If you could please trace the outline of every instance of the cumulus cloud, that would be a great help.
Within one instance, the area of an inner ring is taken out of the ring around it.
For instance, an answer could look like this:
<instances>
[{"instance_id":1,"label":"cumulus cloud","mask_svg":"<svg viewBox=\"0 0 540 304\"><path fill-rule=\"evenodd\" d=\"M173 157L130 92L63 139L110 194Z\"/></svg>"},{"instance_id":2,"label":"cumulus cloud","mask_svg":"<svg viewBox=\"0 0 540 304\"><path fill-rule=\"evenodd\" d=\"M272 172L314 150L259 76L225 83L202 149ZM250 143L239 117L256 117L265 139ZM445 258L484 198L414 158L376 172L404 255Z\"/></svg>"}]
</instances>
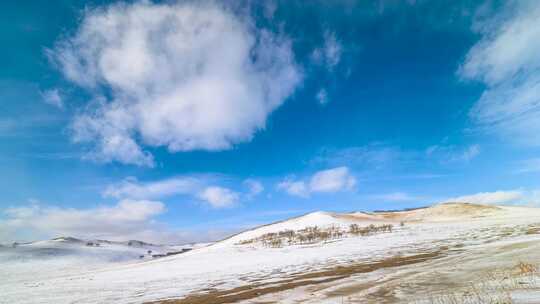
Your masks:
<instances>
[{"instance_id":1,"label":"cumulus cloud","mask_svg":"<svg viewBox=\"0 0 540 304\"><path fill-rule=\"evenodd\" d=\"M470 117L488 132L494 132L504 137L522 144L538 146L540 141L540 87L540 3L536 1L509 1L498 14L481 21L475 25L475 29L479 31L482 37L469 51L464 62L458 72L463 79L470 79L482 82L487 87L480 98L470 112Z\"/></svg>"},{"instance_id":2,"label":"cumulus cloud","mask_svg":"<svg viewBox=\"0 0 540 304\"><path fill-rule=\"evenodd\" d=\"M152 228L152 219L165 211L165 205L159 201L137 200L123 200L112 206L100 206L95 208L83 209L52 207L44 207L37 204L23 207L8 208L4 212L4 219L0 219L0 228L4 233L46 236L73 236L91 238L99 237L104 238L119 238L133 236Z\"/></svg>"},{"instance_id":3,"label":"cumulus cloud","mask_svg":"<svg viewBox=\"0 0 540 304\"><path fill-rule=\"evenodd\" d=\"M267 117L291 95L302 79L288 38L254 26L249 17L236 15L225 7L215 2L182 2L174 4L153 4L149 2L138 2L133 4L116 4L86 11L78 30L73 36L59 42L50 55L68 80L87 89L95 96L95 100L76 117L72 125L74 142L90 143L93 148L92 158L104 162L115 161L143 166L152 166L156 163L145 147L165 147L172 152L199 150L221 150L231 148L234 144L251 140L256 131L264 128Z\"/></svg>"},{"instance_id":4,"label":"cumulus cloud","mask_svg":"<svg viewBox=\"0 0 540 304\"><path fill-rule=\"evenodd\" d=\"M216 186L211 186L206 188L198 194L199 199L203 200L215 208L222 208L234 206L238 201L240 197L239 193L233 191L227 188Z\"/></svg>"},{"instance_id":5,"label":"cumulus cloud","mask_svg":"<svg viewBox=\"0 0 540 304\"><path fill-rule=\"evenodd\" d=\"M41 95L42 97L44 102L48 104L56 107L60 109L64 108L63 100L58 89L52 89L42 92Z\"/></svg>"},{"instance_id":6,"label":"cumulus cloud","mask_svg":"<svg viewBox=\"0 0 540 304\"><path fill-rule=\"evenodd\" d=\"M352 175L347 167L336 167L338 168L329 169L316 172L310 179L309 182L295 180L290 177L277 184L277 189L285 192L291 195L307 198L312 193L331 193L345 191L353 191L356 185L356 178Z\"/></svg>"},{"instance_id":7,"label":"cumulus cloud","mask_svg":"<svg viewBox=\"0 0 540 304\"><path fill-rule=\"evenodd\" d=\"M354 176L353 177L347 167L339 167L336 168L320 171L313 175L310 181L310 188L312 192L332 192L345 191L352 190L356 184L356 180Z\"/></svg>"},{"instance_id":8,"label":"cumulus cloud","mask_svg":"<svg viewBox=\"0 0 540 304\"><path fill-rule=\"evenodd\" d=\"M500 204L517 203L521 201L525 198L525 193L520 190L513 190L511 191L506 191L484 192L478 193L470 195L461 196L447 199L445 202L461 202L466 203L489 204Z\"/></svg>"}]
</instances>

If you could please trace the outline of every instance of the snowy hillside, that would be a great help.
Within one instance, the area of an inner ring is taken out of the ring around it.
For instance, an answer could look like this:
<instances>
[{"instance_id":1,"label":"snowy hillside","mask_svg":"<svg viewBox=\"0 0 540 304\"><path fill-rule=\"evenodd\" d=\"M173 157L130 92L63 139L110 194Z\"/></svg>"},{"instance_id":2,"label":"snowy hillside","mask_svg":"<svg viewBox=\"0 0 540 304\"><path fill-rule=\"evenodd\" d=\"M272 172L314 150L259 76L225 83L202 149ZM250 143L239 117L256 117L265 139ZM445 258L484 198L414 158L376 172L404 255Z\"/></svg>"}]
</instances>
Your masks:
<instances>
[{"instance_id":1,"label":"snowy hillside","mask_svg":"<svg viewBox=\"0 0 540 304\"><path fill-rule=\"evenodd\" d=\"M478 278L499 278L485 273L498 268L511 274L506 276L520 280L522 273L513 271L515 266L524 263L522 269L534 270L540 262L540 209L533 208L460 204L442 204L427 208L398 212L344 213L317 212L248 230L212 245L171 256L155 259L137 257L147 251L164 252L165 248L150 245L128 246L124 243L103 243L98 247L74 240L54 240L0 249L2 303L142 303L175 298L178 303L203 303L264 302L333 303L384 302L404 302L414 296L420 304L437 292L449 292L449 286L460 292ZM515 284L503 290L502 295L512 294L514 303L527 303L524 299L540 296L540 277L531 271L524 284ZM275 238L297 237L315 231L326 236L297 242L280 242L276 247L248 241L270 235ZM340 233L326 234L327 230ZM498 295L497 290L488 294Z\"/></svg>"},{"instance_id":2,"label":"snowy hillside","mask_svg":"<svg viewBox=\"0 0 540 304\"><path fill-rule=\"evenodd\" d=\"M506 210L513 210L514 213L521 209L518 207L500 207L479 205L458 203L445 203L426 208L420 208L406 211L384 212L375 212L371 213L365 212L341 213L324 212L320 211L311 213L284 221L263 226L237 234L214 245L217 246L236 244L242 241L256 238L269 233L290 230L300 230L307 227L312 227L316 226L322 229L332 227L336 227L346 231L351 224L364 225L379 225L386 224L399 225L403 222L432 222L470 219L488 216L504 215Z\"/></svg>"},{"instance_id":3,"label":"snowy hillside","mask_svg":"<svg viewBox=\"0 0 540 304\"><path fill-rule=\"evenodd\" d=\"M41 278L47 278L53 273L57 275L68 275L78 271L86 271L130 263L136 263L157 258L169 254L191 249L191 246L178 247L154 245L134 240L123 242L119 242L103 240L84 240L71 237L61 237L50 240L16 244L0 247L0 265L2 274L14 274L12 278L16 280L26 277Z\"/></svg>"}]
</instances>

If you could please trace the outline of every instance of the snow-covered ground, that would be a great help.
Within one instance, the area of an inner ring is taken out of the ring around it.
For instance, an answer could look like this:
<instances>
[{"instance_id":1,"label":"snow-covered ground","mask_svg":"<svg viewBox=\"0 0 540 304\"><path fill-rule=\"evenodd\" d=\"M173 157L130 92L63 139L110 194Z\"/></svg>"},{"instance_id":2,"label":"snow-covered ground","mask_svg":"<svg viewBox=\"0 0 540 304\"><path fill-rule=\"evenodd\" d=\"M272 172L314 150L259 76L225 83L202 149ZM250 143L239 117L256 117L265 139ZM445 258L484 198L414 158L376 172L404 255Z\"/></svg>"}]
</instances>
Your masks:
<instances>
[{"instance_id":1,"label":"snow-covered ground","mask_svg":"<svg viewBox=\"0 0 540 304\"><path fill-rule=\"evenodd\" d=\"M396 292L389 297L383 297L389 302L406 302L416 296L422 302L421 295L436 292L437 288L423 286L437 278L441 284L463 279L469 270L483 266L495 267L500 266L510 267L515 261L507 253L532 263L540 263L540 251L530 249L540 248L540 236L535 229L540 226L540 210L535 208L482 206L463 204L445 204L428 208L401 212L341 214L318 212L244 232L210 246L195 249L182 254L156 259L138 259L140 251L121 245L122 250L112 245L104 252L105 247L90 247L77 245L79 254L48 255L46 251L35 250L36 254L27 255L22 245L16 251L8 248L0 248L0 303L139 303L174 298L178 299L205 291L230 290L243 286L278 286L284 282L298 282L305 279L307 274L314 274L311 279L318 279L317 272L330 269L346 270L353 265L362 265L397 257L404 257L433 252L433 259L396 267L384 267L367 272L356 273L350 271L336 279L318 284L301 284L244 299L248 304L260 301L300 303L341 303L352 297L356 302L382 295L373 289L391 287ZM363 236L345 235L341 238L309 244L294 244L276 248L263 247L258 243L239 245L241 241L256 238L270 232L277 232L289 229L298 230L311 226L348 228L351 223L367 227L368 224L394 224L393 232ZM516 294L522 302L535 295L532 288L528 293ZM489 257L488 251L496 252L501 259ZM382 298L374 298L372 303L380 303ZM129 254L136 259L122 259ZM49 240L44 247L51 247ZM35 243L29 246L41 248ZM367 283L374 285L367 289ZM92 262L97 258L102 262Z\"/></svg>"}]
</instances>

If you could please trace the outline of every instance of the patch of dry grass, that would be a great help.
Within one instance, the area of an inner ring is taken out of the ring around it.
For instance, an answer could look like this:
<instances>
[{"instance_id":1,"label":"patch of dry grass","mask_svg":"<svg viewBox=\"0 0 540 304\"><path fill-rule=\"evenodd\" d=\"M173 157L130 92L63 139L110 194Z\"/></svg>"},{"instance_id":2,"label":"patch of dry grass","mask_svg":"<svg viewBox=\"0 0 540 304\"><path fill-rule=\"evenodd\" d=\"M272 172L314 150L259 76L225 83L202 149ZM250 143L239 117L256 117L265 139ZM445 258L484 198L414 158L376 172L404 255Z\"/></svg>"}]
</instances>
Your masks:
<instances>
[{"instance_id":1,"label":"patch of dry grass","mask_svg":"<svg viewBox=\"0 0 540 304\"><path fill-rule=\"evenodd\" d=\"M528 229L525 234L529 235L532 234L540 234L540 227L532 227L528 228Z\"/></svg>"},{"instance_id":2,"label":"patch of dry grass","mask_svg":"<svg viewBox=\"0 0 540 304\"><path fill-rule=\"evenodd\" d=\"M424 299L412 303L447 304L510 304L514 303L511 295L513 291L537 288L540 282L540 275L537 265L530 263L521 261L512 267L501 269L496 269L485 274L476 281L465 288L456 291L433 294Z\"/></svg>"},{"instance_id":3,"label":"patch of dry grass","mask_svg":"<svg viewBox=\"0 0 540 304\"><path fill-rule=\"evenodd\" d=\"M537 266L533 264L520 261L516 266L516 267L519 271L519 274L522 275L528 275L538 273L538 266Z\"/></svg>"},{"instance_id":4,"label":"patch of dry grass","mask_svg":"<svg viewBox=\"0 0 540 304\"><path fill-rule=\"evenodd\" d=\"M423 302L421 303L438 304L512 304L514 303L512 299L509 294L505 293L499 294L495 294L480 290L475 287L471 287L470 289L463 292L444 294L433 296L430 297L427 302Z\"/></svg>"}]
</instances>

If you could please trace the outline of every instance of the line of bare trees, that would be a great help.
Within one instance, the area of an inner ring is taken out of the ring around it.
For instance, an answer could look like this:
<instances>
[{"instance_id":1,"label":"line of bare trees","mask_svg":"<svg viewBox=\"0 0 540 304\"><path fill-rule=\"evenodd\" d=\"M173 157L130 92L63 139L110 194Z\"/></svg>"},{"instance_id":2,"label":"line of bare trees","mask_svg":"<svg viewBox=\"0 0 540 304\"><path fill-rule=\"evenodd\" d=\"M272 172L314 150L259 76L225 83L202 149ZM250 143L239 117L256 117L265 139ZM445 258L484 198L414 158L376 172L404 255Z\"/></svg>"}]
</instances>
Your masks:
<instances>
[{"instance_id":1,"label":"line of bare trees","mask_svg":"<svg viewBox=\"0 0 540 304\"><path fill-rule=\"evenodd\" d=\"M368 226L364 227L362 227L356 224L351 224L349 227L349 233L353 235L367 236L368 235L383 232L392 232L393 227L394 226L390 224L386 224L377 226L372 224Z\"/></svg>"},{"instance_id":2,"label":"line of bare trees","mask_svg":"<svg viewBox=\"0 0 540 304\"><path fill-rule=\"evenodd\" d=\"M355 236L366 236L377 233L392 232L393 225L389 224L377 225L371 225L363 227L356 224L351 224L348 231L342 230L340 227L332 226L328 228L322 229L317 226L306 227L306 228L297 231L291 230L285 230L277 232L267 233L259 237L247 240L240 241L238 244L243 245L255 243L260 243L266 247L278 248L286 245L305 244L309 244L342 238L348 234Z\"/></svg>"}]
</instances>

